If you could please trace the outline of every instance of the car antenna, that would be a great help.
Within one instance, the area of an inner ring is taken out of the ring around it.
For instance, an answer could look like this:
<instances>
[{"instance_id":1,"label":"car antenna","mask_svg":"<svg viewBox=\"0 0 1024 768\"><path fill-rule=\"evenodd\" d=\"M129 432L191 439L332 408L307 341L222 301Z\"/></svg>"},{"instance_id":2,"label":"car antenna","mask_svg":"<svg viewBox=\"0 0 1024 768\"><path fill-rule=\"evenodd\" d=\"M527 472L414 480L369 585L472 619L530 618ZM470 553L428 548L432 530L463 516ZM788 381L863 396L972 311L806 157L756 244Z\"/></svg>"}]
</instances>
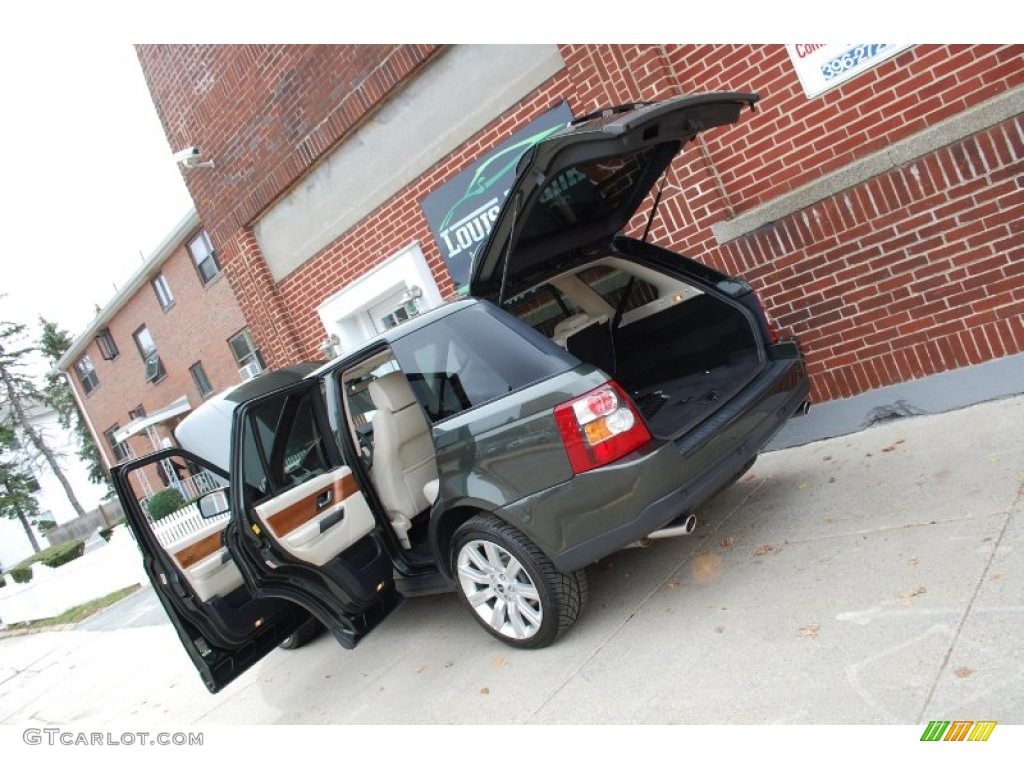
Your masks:
<instances>
[{"instance_id":1,"label":"car antenna","mask_svg":"<svg viewBox=\"0 0 1024 768\"><path fill-rule=\"evenodd\" d=\"M499 307L503 306L509 267L511 256L512 244L515 234L517 221L521 200L521 195L517 194L515 198L515 204L513 209L509 237L505 252L505 257L502 269L501 281L499 285L498 302Z\"/></svg>"}]
</instances>

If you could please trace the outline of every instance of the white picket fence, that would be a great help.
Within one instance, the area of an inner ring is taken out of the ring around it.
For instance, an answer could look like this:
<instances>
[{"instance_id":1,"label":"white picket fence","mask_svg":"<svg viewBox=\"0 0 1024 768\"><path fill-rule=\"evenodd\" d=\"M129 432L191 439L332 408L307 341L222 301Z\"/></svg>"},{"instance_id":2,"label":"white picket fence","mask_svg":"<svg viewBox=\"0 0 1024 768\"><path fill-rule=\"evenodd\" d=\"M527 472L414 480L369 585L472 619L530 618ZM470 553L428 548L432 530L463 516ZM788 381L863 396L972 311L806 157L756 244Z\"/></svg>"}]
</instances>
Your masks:
<instances>
[{"instance_id":1,"label":"white picket fence","mask_svg":"<svg viewBox=\"0 0 1024 768\"><path fill-rule=\"evenodd\" d=\"M167 547L191 535L215 524L218 518L210 519L205 519L201 516L197 502L193 502L185 506L165 517L151 524L152 529L158 540L163 546Z\"/></svg>"}]
</instances>

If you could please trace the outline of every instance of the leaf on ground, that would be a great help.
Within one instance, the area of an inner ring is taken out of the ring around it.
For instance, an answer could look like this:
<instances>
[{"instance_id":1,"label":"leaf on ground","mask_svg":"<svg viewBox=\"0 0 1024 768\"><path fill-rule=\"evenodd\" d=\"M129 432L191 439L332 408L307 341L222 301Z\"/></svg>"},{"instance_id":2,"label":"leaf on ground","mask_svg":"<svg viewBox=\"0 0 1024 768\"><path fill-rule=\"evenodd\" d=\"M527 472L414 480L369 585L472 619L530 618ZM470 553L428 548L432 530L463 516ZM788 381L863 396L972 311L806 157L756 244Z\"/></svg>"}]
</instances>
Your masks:
<instances>
[{"instance_id":1,"label":"leaf on ground","mask_svg":"<svg viewBox=\"0 0 1024 768\"><path fill-rule=\"evenodd\" d=\"M990 576L988 580L997 581L1002 580L1005 578L1004 574L1000 572L1001 573L995 573Z\"/></svg>"},{"instance_id":2,"label":"leaf on ground","mask_svg":"<svg viewBox=\"0 0 1024 768\"><path fill-rule=\"evenodd\" d=\"M415 670L415 674L420 674L427 669L427 665L420 664Z\"/></svg>"},{"instance_id":3,"label":"leaf on ground","mask_svg":"<svg viewBox=\"0 0 1024 768\"><path fill-rule=\"evenodd\" d=\"M901 593L901 598L910 598L926 593L927 589L923 586L919 586L907 592Z\"/></svg>"},{"instance_id":4,"label":"leaf on ground","mask_svg":"<svg viewBox=\"0 0 1024 768\"><path fill-rule=\"evenodd\" d=\"M716 633L720 634L724 633L725 628L724 625L720 625L716 626L715 631Z\"/></svg>"},{"instance_id":5,"label":"leaf on ground","mask_svg":"<svg viewBox=\"0 0 1024 768\"><path fill-rule=\"evenodd\" d=\"M665 585L665 589L675 589L680 587L684 585L683 581L675 579L668 581Z\"/></svg>"},{"instance_id":6,"label":"leaf on ground","mask_svg":"<svg viewBox=\"0 0 1024 768\"><path fill-rule=\"evenodd\" d=\"M907 564L913 566L917 565L919 561L917 557L913 555L907 562Z\"/></svg>"},{"instance_id":7,"label":"leaf on ground","mask_svg":"<svg viewBox=\"0 0 1024 768\"><path fill-rule=\"evenodd\" d=\"M817 637L820 627L818 623L811 623L801 627L798 631L798 635L802 637Z\"/></svg>"},{"instance_id":8,"label":"leaf on ground","mask_svg":"<svg viewBox=\"0 0 1024 768\"><path fill-rule=\"evenodd\" d=\"M905 439L901 438L888 446L882 449L883 452L891 452L896 450L897 446L905 442Z\"/></svg>"},{"instance_id":9,"label":"leaf on ground","mask_svg":"<svg viewBox=\"0 0 1024 768\"><path fill-rule=\"evenodd\" d=\"M805 490L808 488L808 484L806 482L802 482L797 485L797 489L800 490Z\"/></svg>"},{"instance_id":10,"label":"leaf on ground","mask_svg":"<svg viewBox=\"0 0 1024 768\"><path fill-rule=\"evenodd\" d=\"M720 547L727 549L731 549L734 545L734 537L727 537L720 542Z\"/></svg>"},{"instance_id":11,"label":"leaf on ground","mask_svg":"<svg viewBox=\"0 0 1024 768\"><path fill-rule=\"evenodd\" d=\"M755 549L755 556L761 556L765 555L774 550L773 546L769 544L764 544Z\"/></svg>"},{"instance_id":12,"label":"leaf on ground","mask_svg":"<svg viewBox=\"0 0 1024 768\"><path fill-rule=\"evenodd\" d=\"M998 463L1001 459L997 456L989 456L988 458L988 462L991 463Z\"/></svg>"},{"instance_id":13,"label":"leaf on ground","mask_svg":"<svg viewBox=\"0 0 1024 768\"><path fill-rule=\"evenodd\" d=\"M499 667L503 667L508 666L509 662L503 657L494 657L493 662L494 666Z\"/></svg>"},{"instance_id":14,"label":"leaf on ground","mask_svg":"<svg viewBox=\"0 0 1024 768\"><path fill-rule=\"evenodd\" d=\"M615 568L615 563L612 561L602 561L599 566L599 570L603 571L607 571L611 570Z\"/></svg>"},{"instance_id":15,"label":"leaf on ground","mask_svg":"<svg viewBox=\"0 0 1024 768\"><path fill-rule=\"evenodd\" d=\"M454 665L454 661L446 661L444 665L445 668L450 668Z\"/></svg>"},{"instance_id":16,"label":"leaf on ground","mask_svg":"<svg viewBox=\"0 0 1024 768\"><path fill-rule=\"evenodd\" d=\"M479 692L483 695L489 695L490 691L488 687L482 687Z\"/></svg>"},{"instance_id":17,"label":"leaf on ground","mask_svg":"<svg viewBox=\"0 0 1024 768\"><path fill-rule=\"evenodd\" d=\"M747 483L751 482L757 478L756 474L751 473L751 474L746 475L741 481Z\"/></svg>"},{"instance_id":18,"label":"leaf on ground","mask_svg":"<svg viewBox=\"0 0 1024 768\"><path fill-rule=\"evenodd\" d=\"M965 678L971 675L975 671L968 667L960 667L953 671L955 675L960 678Z\"/></svg>"},{"instance_id":19,"label":"leaf on ground","mask_svg":"<svg viewBox=\"0 0 1024 768\"><path fill-rule=\"evenodd\" d=\"M826 455L823 457L823 461L832 461L833 459L834 458L830 455Z\"/></svg>"}]
</instances>

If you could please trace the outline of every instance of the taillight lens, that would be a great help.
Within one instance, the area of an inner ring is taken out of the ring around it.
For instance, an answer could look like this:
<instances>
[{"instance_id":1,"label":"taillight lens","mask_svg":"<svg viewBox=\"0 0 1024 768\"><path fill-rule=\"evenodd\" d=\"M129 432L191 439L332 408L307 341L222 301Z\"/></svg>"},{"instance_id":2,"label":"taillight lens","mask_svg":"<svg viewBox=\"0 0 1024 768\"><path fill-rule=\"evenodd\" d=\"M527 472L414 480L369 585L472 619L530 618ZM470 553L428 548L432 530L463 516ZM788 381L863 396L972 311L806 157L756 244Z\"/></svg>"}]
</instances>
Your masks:
<instances>
[{"instance_id":1,"label":"taillight lens","mask_svg":"<svg viewBox=\"0 0 1024 768\"><path fill-rule=\"evenodd\" d=\"M614 381L608 383L580 397L556 407L554 413L573 471L578 474L614 461L641 447L652 439L650 434L631 402Z\"/></svg>"},{"instance_id":2,"label":"taillight lens","mask_svg":"<svg viewBox=\"0 0 1024 768\"><path fill-rule=\"evenodd\" d=\"M754 291L754 296L758 304L766 322L770 343L775 344L779 341L777 330L774 322L764 303L758 294Z\"/></svg>"}]
</instances>

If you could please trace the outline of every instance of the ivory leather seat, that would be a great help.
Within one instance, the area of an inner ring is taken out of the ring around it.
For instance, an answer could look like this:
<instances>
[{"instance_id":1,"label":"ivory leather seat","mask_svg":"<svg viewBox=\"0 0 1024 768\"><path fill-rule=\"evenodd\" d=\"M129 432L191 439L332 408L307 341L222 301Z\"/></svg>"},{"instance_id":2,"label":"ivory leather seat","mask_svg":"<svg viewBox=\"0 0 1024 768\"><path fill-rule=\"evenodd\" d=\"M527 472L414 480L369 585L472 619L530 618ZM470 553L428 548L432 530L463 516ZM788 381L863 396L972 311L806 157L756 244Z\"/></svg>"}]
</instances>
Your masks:
<instances>
[{"instance_id":1,"label":"ivory leather seat","mask_svg":"<svg viewBox=\"0 0 1024 768\"><path fill-rule=\"evenodd\" d=\"M373 419L374 452L371 473L375 488L395 531L406 548L410 546L408 532L413 518L431 506L432 499L427 499L425 487L438 480L435 453L428 423L404 374L400 371L394 371L374 380L369 385L369 393L377 411Z\"/></svg>"}]
</instances>

